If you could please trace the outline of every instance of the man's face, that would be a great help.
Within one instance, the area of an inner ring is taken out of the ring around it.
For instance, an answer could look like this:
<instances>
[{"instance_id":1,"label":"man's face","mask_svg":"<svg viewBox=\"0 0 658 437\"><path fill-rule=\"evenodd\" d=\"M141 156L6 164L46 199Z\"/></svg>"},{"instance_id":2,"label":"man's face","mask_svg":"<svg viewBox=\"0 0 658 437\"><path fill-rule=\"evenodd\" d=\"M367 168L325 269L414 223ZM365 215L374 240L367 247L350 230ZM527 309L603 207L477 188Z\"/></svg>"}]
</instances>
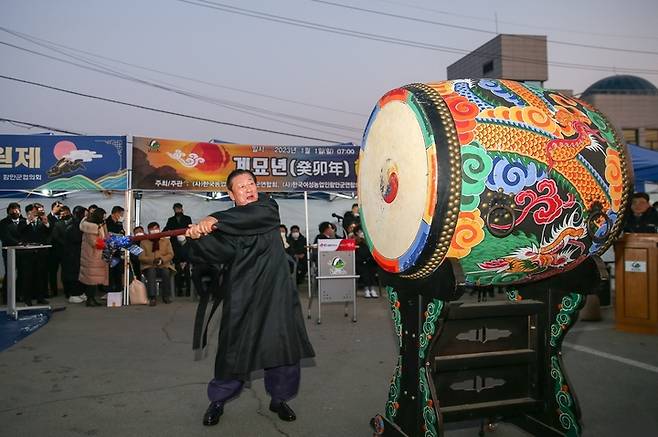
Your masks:
<instances>
[{"instance_id":1,"label":"man's face","mask_svg":"<svg viewBox=\"0 0 658 437\"><path fill-rule=\"evenodd\" d=\"M234 201L237 206L243 206L255 201L258 199L257 187L251 175L244 173L246 174L241 174L232 179L232 186L228 193L230 198Z\"/></svg>"},{"instance_id":2,"label":"man's face","mask_svg":"<svg viewBox=\"0 0 658 437\"><path fill-rule=\"evenodd\" d=\"M15 207L10 209L8 215L13 219L18 219L20 216L20 209Z\"/></svg>"},{"instance_id":3,"label":"man's face","mask_svg":"<svg viewBox=\"0 0 658 437\"><path fill-rule=\"evenodd\" d=\"M175 209L174 207L174 213L175 215L179 215L183 214L183 208L176 207Z\"/></svg>"},{"instance_id":4,"label":"man's face","mask_svg":"<svg viewBox=\"0 0 658 437\"><path fill-rule=\"evenodd\" d=\"M640 215L647 211L650 207L650 206L649 202L645 199L641 197L637 197L632 199L631 208L632 212L636 215Z\"/></svg>"},{"instance_id":5,"label":"man's face","mask_svg":"<svg viewBox=\"0 0 658 437\"><path fill-rule=\"evenodd\" d=\"M123 213L119 212L114 212L116 213L111 214L115 222L119 222L123 220Z\"/></svg>"}]
</instances>

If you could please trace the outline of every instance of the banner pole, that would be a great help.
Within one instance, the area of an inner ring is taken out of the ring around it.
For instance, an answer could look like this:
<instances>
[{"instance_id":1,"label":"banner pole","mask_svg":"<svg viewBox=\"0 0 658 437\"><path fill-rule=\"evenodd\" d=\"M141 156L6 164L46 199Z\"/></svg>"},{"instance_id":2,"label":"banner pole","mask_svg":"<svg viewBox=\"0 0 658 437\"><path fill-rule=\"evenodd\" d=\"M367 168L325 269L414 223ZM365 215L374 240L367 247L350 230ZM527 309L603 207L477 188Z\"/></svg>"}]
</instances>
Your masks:
<instances>
[{"instance_id":1,"label":"banner pole","mask_svg":"<svg viewBox=\"0 0 658 437\"><path fill-rule=\"evenodd\" d=\"M131 230L133 207L133 191L129 189L125 191L124 203L125 203L124 225L126 225L125 233L130 236ZM123 291L123 301L124 305L129 305L129 293L130 271L130 252L124 249L124 257L123 261L124 265L123 284L124 284Z\"/></svg>"},{"instance_id":2,"label":"banner pole","mask_svg":"<svg viewBox=\"0 0 658 437\"><path fill-rule=\"evenodd\" d=\"M308 288L308 295L309 299L308 310L308 319L312 318L310 312L312 300L312 282L311 275L310 244L309 223L308 200L308 195L307 191L304 191L305 216L306 236L306 252L307 266Z\"/></svg>"}]
</instances>

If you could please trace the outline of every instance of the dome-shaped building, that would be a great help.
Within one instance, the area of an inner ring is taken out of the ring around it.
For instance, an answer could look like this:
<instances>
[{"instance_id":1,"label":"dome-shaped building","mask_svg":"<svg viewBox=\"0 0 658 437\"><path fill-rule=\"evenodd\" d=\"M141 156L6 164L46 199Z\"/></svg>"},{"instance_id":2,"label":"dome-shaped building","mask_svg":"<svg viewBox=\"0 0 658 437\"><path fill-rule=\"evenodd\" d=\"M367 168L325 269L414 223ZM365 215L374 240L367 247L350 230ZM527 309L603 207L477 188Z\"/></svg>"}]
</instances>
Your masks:
<instances>
[{"instance_id":1,"label":"dome-shaped building","mask_svg":"<svg viewBox=\"0 0 658 437\"><path fill-rule=\"evenodd\" d=\"M616 127L627 143L636 144L653 149L658 150L658 88L646 79L630 75L615 75L600 80L591 85L579 96L604 113Z\"/></svg>"}]
</instances>

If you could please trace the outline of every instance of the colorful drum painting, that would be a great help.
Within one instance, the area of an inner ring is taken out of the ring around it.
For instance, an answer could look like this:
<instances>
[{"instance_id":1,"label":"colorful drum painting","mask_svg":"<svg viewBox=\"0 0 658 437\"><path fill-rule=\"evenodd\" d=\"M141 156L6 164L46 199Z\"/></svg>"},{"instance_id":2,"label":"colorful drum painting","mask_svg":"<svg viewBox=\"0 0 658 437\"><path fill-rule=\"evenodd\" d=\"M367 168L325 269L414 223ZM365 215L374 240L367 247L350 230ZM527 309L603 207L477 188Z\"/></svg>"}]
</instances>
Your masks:
<instances>
[{"instance_id":1,"label":"colorful drum painting","mask_svg":"<svg viewBox=\"0 0 658 437\"><path fill-rule=\"evenodd\" d=\"M513 284L540 279L574 267L588 256L603 253L619 234L632 187L632 174L626 149L605 117L587 103L558 93L514 81L486 79L478 80L465 79L426 84L413 84L390 91L380 99L370 117L364 134L359 161L358 192L364 233L375 258L384 270L413 280L429 277L447 257L459 259L469 285Z\"/></svg>"}]
</instances>

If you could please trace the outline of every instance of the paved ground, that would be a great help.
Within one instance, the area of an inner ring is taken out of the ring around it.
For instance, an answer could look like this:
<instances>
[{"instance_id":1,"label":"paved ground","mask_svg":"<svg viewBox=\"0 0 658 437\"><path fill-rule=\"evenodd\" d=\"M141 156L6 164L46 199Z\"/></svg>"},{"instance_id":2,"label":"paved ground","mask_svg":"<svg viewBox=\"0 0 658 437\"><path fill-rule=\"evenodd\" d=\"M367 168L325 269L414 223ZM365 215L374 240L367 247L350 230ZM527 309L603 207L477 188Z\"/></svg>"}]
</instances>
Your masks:
<instances>
[{"instance_id":1,"label":"paved ground","mask_svg":"<svg viewBox=\"0 0 658 437\"><path fill-rule=\"evenodd\" d=\"M171 305L109 309L69 305L65 311L55 313L50 324L0 354L0 435L5 436L281 436L370 436L369 419L375 413L382 412L394 363L396 343L392 331L386 299L359 299L359 323L342 316L342 304L323 306L323 324L308 321L307 327L318 356L314 361L304 363L301 393L291 404L299 416L294 423L282 423L267 409L268 399L259 374L238 399L228 404L218 427L205 428L200 423L206 407L205 386L212 372L214 355L203 361L192 361L191 332L195 304L188 299L179 299ZM606 309L604 322L580 322L567 337L565 351L566 367L580 399L586 436L658 436L658 337L617 332L612 327L612 309ZM527 436L511 425L501 424L491 436ZM477 436L477 429L472 424L466 428L448 430L448 437Z\"/></svg>"}]
</instances>

